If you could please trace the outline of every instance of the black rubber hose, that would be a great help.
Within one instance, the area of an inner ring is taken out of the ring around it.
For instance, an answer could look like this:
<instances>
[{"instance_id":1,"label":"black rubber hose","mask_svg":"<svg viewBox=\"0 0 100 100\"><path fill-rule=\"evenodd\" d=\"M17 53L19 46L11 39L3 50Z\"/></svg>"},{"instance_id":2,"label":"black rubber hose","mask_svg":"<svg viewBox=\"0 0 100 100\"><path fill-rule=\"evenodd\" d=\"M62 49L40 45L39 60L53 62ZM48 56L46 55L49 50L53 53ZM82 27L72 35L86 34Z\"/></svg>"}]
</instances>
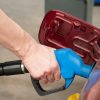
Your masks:
<instances>
[{"instance_id":1,"label":"black rubber hose","mask_svg":"<svg viewBox=\"0 0 100 100\"><path fill-rule=\"evenodd\" d=\"M17 61L12 61L1 63L0 64L0 76L7 75L12 75L23 74L28 72L24 66L22 64L21 60L15 60Z\"/></svg>"}]
</instances>

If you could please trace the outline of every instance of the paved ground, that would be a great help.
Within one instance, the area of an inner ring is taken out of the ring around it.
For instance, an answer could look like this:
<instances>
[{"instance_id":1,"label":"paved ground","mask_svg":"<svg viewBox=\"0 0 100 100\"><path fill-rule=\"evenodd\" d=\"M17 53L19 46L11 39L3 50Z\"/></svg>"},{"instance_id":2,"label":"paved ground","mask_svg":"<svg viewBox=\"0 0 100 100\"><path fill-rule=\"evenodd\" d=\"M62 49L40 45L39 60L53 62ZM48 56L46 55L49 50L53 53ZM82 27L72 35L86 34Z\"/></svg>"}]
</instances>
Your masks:
<instances>
[{"instance_id":1,"label":"paved ground","mask_svg":"<svg viewBox=\"0 0 100 100\"><path fill-rule=\"evenodd\" d=\"M29 74L25 74L27 75L22 75L6 77L0 77L0 100L53 100L66 100L66 99L68 95L76 92L80 92L85 81L86 80L78 77L77 78L69 89L59 93L43 97L38 96L32 85ZM15 0L0 0L0 8L2 8L7 14L9 16L14 20L22 27L34 37L35 37L36 40L38 40L37 38L39 27L43 17L44 11L44 2L41 0L19 0L21 1ZM0 62L5 61L17 59L19 59L9 51L1 46L0 47ZM93 18L93 24L97 26L98 27L100 27L100 16L99 11L100 13L100 7L94 7Z\"/></svg>"}]
</instances>

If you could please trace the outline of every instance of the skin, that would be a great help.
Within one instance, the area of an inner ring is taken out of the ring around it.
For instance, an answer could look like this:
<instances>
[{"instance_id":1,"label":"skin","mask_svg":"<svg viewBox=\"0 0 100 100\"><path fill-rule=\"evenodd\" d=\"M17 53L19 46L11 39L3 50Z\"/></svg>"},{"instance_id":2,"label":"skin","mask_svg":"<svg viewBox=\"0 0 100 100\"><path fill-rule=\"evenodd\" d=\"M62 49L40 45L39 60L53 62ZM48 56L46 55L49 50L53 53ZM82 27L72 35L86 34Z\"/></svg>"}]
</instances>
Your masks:
<instances>
[{"instance_id":1,"label":"skin","mask_svg":"<svg viewBox=\"0 0 100 100\"><path fill-rule=\"evenodd\" d=\"M0 11L0 44L1 44L5 47L10 50L20 58L25 66L32 76L32 77L36 79L40 79L44 81L46 84L48 81L51 82L55 80L59 80L60 78L60 73L57 61L56 60L54 53L54 48L49 48L51 47L44 46L38 43L24 30L17 24L11 19L1 10Z\"/></svg>"}]
</instances>

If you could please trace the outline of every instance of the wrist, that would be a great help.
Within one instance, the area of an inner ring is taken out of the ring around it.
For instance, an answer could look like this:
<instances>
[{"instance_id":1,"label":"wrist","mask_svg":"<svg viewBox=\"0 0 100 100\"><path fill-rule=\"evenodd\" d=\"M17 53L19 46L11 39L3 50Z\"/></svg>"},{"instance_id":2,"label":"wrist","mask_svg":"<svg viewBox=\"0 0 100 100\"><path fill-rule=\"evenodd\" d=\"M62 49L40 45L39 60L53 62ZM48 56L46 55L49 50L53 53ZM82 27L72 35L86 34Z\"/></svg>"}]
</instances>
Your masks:
<instances>
[{"instance_id":1,"label":"wrist","mask_svg":"<svg viewBox=\"0 0 100 100\"><path fill-rule=\"evenodd\" d=\"M28 54L32 49L34 53L35 51L36 53L37 46L38 44L29 34L25 33L21 42L21 43L16 46L15 45L14 51L17 56L22 60L24 59L27 54L28 56Z\"/></svg>"}]
</instances>

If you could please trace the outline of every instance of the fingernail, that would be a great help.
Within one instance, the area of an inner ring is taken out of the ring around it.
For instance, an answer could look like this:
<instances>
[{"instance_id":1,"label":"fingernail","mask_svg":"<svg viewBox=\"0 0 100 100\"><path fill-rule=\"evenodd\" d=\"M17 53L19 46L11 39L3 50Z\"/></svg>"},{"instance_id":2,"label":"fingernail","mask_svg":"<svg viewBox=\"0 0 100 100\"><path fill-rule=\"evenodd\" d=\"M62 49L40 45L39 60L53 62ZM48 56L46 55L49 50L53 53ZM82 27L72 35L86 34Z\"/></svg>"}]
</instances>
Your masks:
<instances>
[{"instance_id":1,"label":"fingernail","mask_svg":"<svg viewBox=\"0 0 100 100\"><path fill-rule=\"evenodd\" d=\"M53 82L54 80L53 76L51 74L49 77L48 75L48 80L49 82Z\"/></svg>"},{"instance_id":2,"label":"fingernail","mask_svg":"<svg viewBox=\"0 0 100 100\"><path fill-rule=\"evenodd\" d=\"M58 82L61 78L62 77L58 74L57 73L56 79Z\"/></svg>"},{"instance_id":3,"label":"fingernail","mask_svg":"<svg viewBox=\"0 0 100 100\"><path fill-rule=\"evenodd\" d=\"M53 82L54 80L51 78L48 79L49 82Z\"/></svg>"}]
</instances>

